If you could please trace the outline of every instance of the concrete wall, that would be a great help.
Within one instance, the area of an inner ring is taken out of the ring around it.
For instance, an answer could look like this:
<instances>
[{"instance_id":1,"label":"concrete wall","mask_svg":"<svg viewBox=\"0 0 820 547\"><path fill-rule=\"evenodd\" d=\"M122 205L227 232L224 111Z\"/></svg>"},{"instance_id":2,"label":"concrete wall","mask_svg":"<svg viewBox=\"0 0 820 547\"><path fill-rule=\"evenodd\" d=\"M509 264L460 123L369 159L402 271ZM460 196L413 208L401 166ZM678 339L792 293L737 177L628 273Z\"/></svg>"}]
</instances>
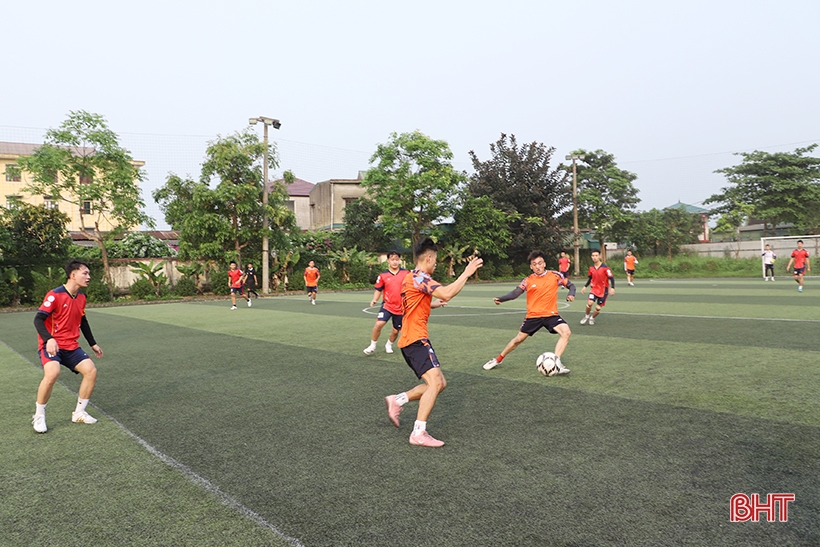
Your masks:
<instances>
[{"instance_id":1,"label":"concrete wall","mask_svg":"<svg viewBox=\"0 0 820 547\"><path fill-rule=\"evenodd\" d=\"M181 277L185 277L176 268L177 265L183 266L192 264L187 261L180 261L175 258L161 259L154 259L111 259L110 262L111 273L114 284L115 292L127 292L134 281L138 280L141 276L137 273L132 272L132 266L129 265L130 262L139 262L149 265L153 262L154 266L162 261L166 261L162 271L168 280L169 286L175 286ZM209 278L203 274L200 278L200 283L205 284L209 284ZM227 276L223 282L227 283Z\"/></svg>"}]
</instances>

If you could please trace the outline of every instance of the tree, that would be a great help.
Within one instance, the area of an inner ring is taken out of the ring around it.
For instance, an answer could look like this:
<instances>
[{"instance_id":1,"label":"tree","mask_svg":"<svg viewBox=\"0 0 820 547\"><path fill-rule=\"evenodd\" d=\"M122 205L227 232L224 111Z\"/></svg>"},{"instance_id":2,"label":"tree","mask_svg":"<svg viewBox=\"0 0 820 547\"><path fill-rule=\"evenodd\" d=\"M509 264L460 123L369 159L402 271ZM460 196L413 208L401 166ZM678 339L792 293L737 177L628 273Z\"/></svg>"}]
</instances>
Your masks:
<instances>
[{"instance_id":1,"label":"tree","mask_svg":"<svg viewBox=\"0 0 820 547\"><path fill-rule=\"evenodd\" d=\"M464 199L463 207L455 214L455 222L453 232L446 238L453 241L457 247L477 250L480 255L506 258L508 248L513 239L513 235L509 228L510 222L520 219L519 213L507 214L495 207L488 196L475 197L469 196Z\"/></svg>"},{"instance_id":2,"label":"tree","mask_svg":"<svg viewBox=\"0 0 820 547\"><path fill-rule=\"evenodd\" d=\"M577 168L578 208L580 222L594 230L599 242L604 262L606 257L605 241L617 241L626 235L630 218L640 200L637 196L638 191L632 183L638 178L635 174L618 168L613 155L601 150L591 152L579 150L572 153L584 156Z\"/></svg>"},{"instance_id":3,"label":"tree","mask_svg":"<svg viewBox=\"0 0 820 547\"><path fill-rule=\"evenodd\" d=\"M45 195L73 204L80 210L81 230L98 244L101 250L106 281L110 292L113 287L104 236L100 228L100 222L105 219L115 227L115 232L141 225L153 226L153 220L141 211L145 204L140 195L139 183L143 180L143 174L127 150L120 146L117 135L109 129L103 116L82 111L72 111L59 128L48 130L44 143L31 156L19 158L18 163L22 170L32 174L32 182L23 189L30 194ZM84 202L89 202L90 209L84 208Z\"/></svg>"},{"instance_id":4,"label":"tree","mask_svg":"<svg viewBox=\"0 0 820 547\"><path fill-rule=\"evenodd\" d=\"M698 214L687 213L684 209L666 209L662 211L654 208L648 211L636 214L634 218L630 223L632 227L630 241L641 254L650 254L657 255L664 251L670 259L678 252L681 245L696 242L698 234L703 228Z\"/></svg>"},{"instance_id":5,"label":"tree","mask_svg":"<svg viewBox=\"0 0 820 547\"><path fill-rule=\"evenodd\" d=\"M2 258L6 260L26 261L30 263L45 259L66 257L71 247L72 242L66 229L69 217L58 210L25 203L21 203L10 209L3 209L0 215L0 221L8 237L7 245L3 246Z\"/></svg>"},{"instance_id":6,"label":"tree","mask_svg":"<svg viewBox=\"0 0 820 547\"><path fill-rule=\"evenodd\" d=\"M559 216L571 207L571 194L567 184L568 174L561 164L553 170L550 165L555 149L536 142L519 146L514 135L508 136L502 133L498 141L490 145L492 157L486 161L480 161L474 151L469 151L475 172L471 177L468 187L470 194L475 197L488 196L496 208L506 214L513 236L509 254L517 261L525 260L532 249L557 250L562 229L559 223Z\"/></svg>"},{"instance_id":7,"label":"tree","mask_svg":"<svg viewBox=\"0 0 820 547\"><path fill-rule=\"evenodd\" d=\"M792 153L787 152L771 153L759 151L738 154L743 158L739 165L720 169L714 172L724 174L732 186L724 187L720 193L711 196L703 202L719 204L713 211L721 214L729 212L738 204L744 204L753 207L753 216L764 221L764 235L768 235L770 226L772 235L777 225L784 223L792 223L799 225L816 216L820 182L820 158L809 156L818 146L814 144L804 148L798 148Z\"/></svg>"},{"instance_id":8,"label":"tree","mask_svg":"<svg viewBox=\"0 0 820 547\"><path fill-rule=\"evenodd\" d=\"M230 259L241 261L241 255L258 256L261 252L261 241L263 233L263 220L262 189L264 145L252 131L248 130L209 143L199 182L170 173L165 185L154 192L153 197L165 214L166 221L176 230L180 231L179 257L183 259L205 259L219 261ZM277 183L269 194L268 208L269 228L268 234L273 246L286 244L286 233L294 228L295 222L292 212L286 207L287 192L283 183ZM269 168L277 167L275 149L269 152Z\"/></svg>"},{"instance_id":9,"label":"tree","mask_svg":"<svg viewBox=\"0 0 820 547\"><path fill-rule=\"evenodd\" d=\"M715 231L720 232L727 232L732 234L732 238L737 244L735 255L735 259L739 258L741 247L740 227L744 225L748 220L754 209L751 205L745 204L736 204L732 208L725 211L718 219L715 227Z\"/></svg>"},{"instance_id":10,"label":"tree","mask_svg":"<svg viewBox=\"0 0 820 547\"><path fill-rule=\"evenodd\" d=\"M434 140L418 131L400 134L392 133L389 142L379 145L369 162L374 165L367 173L362 183L382 213L381 219L386 233L393 237L405 238L409 236L414 246L421 238L422 233L438 234L439 230L433 222L452 216L457 207L458 187L466 181L466 176L456 171L449 162L454 157L446 141Z\"/></svg>"},{"instance_id":11,"label":"tree","mask_svg":"<svg viewBox=\"0 0 820 547\"><path fill-rule=\"evenodd\" d=\"M385 232L385 228L379 220L382 214L380 207L372 200L362 197L346 205L344 212L344 227L342 231L342 245L348 247L356 246L373 252L387 250L392 242Z\"/></svg>"}]
</instances>

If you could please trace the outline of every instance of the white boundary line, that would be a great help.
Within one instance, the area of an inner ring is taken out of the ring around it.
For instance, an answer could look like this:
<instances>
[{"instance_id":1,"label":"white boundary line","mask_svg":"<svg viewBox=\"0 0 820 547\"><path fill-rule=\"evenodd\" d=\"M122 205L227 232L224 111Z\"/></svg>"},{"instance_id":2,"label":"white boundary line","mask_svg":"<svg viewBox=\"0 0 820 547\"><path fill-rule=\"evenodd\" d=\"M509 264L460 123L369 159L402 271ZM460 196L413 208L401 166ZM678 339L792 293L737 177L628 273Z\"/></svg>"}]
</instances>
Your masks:
<instances>
[{"instance_id":1,"label":"white boundary line","mask_svg":"<svg viewBox=\"0 0 820 547\"><path fill-rule=\"evenodd\" d=\"M289 536L274 525L268 522L264 518L223 491L217 486L188 467L154 447L149 443L96 405L90 403L92 407L109 420L118 426L121 430L134 439L151 454L169 466L179 471L197 485L219 498L220 502L252 520L262 527L266 528L295 547L305 547L298 539ZM5 342L0 341L4 346L27 362L32 363L18 352L10 347ZM59 385L74 396L79 395L58 379Z\"/></svg>"}]
</instances>

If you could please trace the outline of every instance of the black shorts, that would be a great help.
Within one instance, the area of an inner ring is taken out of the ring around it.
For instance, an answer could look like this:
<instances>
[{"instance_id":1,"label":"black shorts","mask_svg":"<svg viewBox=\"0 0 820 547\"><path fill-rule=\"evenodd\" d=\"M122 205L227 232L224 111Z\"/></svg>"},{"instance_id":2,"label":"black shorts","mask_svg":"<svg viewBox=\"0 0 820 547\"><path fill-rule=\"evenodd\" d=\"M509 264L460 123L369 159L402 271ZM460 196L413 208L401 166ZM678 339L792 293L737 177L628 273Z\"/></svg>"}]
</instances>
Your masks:
<instances>
[{"instance_id":1,"label":"black shorts","mask_svg":"<svg viewBox=\"0 0 820 547\"><path fill-rule=\"evenodd\" d=\"M233 294L243 294L243 288L241 287L231 287L230 292Z\"/></svg>"},{"instance_id":2,"label":"black shorts","mask_svg":"<svg viewBox=\"0 0 820 547\"><path fill-rule=\"evenodd\" d=\"M634 275L635 271L634 269L627 269L625 270L628 275Z\"/></svg>"},{"instance_id":3,"label":"black shorts","mask_svg":"<svg viewBox=\"0 0 820 547\"><path fill-rule=\"evenodd\" d=\"M592 293L589 294L588 300L592 301L602 307L604 307L608 296L608 290L605 291L603 296L598 296Z\"/></svg>"},{"instance_id":4,"label":"black shorts","mask_svg":"<svg viewBox=\"0 0 820 547\"><path fill-rule=\"evenodd\" d=\"M556 334L555 327L561 324L566 324L566 321L559 315L545 317L529 318L525 319L519 331L531 336L542 328L546 328L551 333Z\"/></svg>"},{"instance_id":5,"label":"black shorts","mask_svg":"<svg viewBox=\"0 0 820 547\"><path fill-rule=\"evenodd\" d=\"M421 339L401 349L404 359L419 379L428 371L434 368L439 368L440 364L434 351L428 339Z\"/></svg>"},{"instance_id":6,"label":"black shorts","mask_svg":"<svg viewBox=\"0 0 820 547\"><path fill-rule=\"evenodd\" d=\"M388 310L382 305L377 315L377 321L386 322L392 319L393 328L397 330L401 330L402 324L403 315L399 314L394 314Z\"/></svg>"},{"instance_id":7,"label":"black shorts","mask_svg":"<svg viewBox=\"0 0 820 547\"><path fill-rule=\"evenodd\" d=\"M795 276L802 275L805 273L806 268L805 266L801 268L795 268L794 271L793 275Z\"/></svg>"},{"instance_id":8,"label":"black shorts","mask_svg":"<svg viewBox=\"0 0 820 547\"><path fill-rule=\"evenodd\" d=\"M311 293L317 293L318 291L318 286L306 286L306 291L308 294Z\"/></svg>"},{"instance_id":9,"label":"black shorts","mask_svg":"<svg viewBox=\"0 0 820 547\"><path fill-rule=\"evenodd\" d=\"M44 366L48 362L55 361L66 367L76 374L80 374L74 367L85 360L90 358L82 348L77 348L73 350L67 350L59 349L57 355L49 355L43 347L38 352L41 362Z\"/></svg>"}]
</instances>

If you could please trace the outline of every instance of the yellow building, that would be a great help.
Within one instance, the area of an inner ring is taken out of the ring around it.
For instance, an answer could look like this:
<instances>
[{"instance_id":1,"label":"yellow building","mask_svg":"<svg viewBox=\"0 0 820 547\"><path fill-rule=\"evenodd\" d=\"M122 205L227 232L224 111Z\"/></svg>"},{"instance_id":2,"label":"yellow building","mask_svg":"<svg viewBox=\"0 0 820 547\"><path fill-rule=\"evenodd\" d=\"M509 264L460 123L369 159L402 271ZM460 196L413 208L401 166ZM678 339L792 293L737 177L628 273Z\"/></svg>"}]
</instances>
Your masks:
<instances>
[{"instance_id":1,"label":"yellow building","mask_svg":"<svg viewBox=\"0 0 820 547\"><path fill-rule=\"evenodd\" d=\"M115 226L104 218L98 218L90 201L84 201L80 204L57 199L53 196L47 195L35 195L27 194L23 189L32 182L30 174L19 169L17 163L20 157L32 155L40 145L36 144L7 142L0 142L0 201L0 206L8 208L13 207L16 202L23 202L35 205L44 205L50 208L58 209L67 215L71 219L66 229L71 232L77 232L83 230L80 215L80 207L82 207L87 229L93 228L95 222L99 222L99 229L104 232L112 230ZM142 167L146 163L142 161L132 161L134 167ZM72 201L78 201L71 196Z\"/></svg>"}]
</instances>

